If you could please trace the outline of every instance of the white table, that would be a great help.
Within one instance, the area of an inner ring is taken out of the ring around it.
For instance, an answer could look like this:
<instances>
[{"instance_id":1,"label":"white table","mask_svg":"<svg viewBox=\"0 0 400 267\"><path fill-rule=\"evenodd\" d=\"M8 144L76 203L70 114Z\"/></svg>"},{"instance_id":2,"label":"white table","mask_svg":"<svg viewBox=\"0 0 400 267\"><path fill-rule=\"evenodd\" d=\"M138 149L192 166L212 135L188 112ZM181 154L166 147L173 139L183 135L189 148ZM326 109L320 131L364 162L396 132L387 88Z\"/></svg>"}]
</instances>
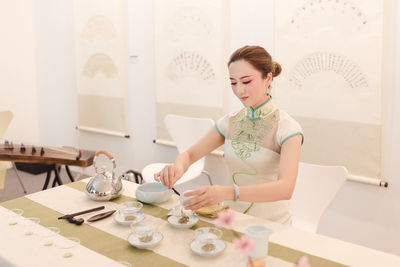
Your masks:
<instances>
[{"instance_id":1,"label":"white table","mask_svg":"<svg viewBox=\"0 0 400 267\"><path fill-rule=\"evenodd\" d=\"M162 242L150 250L139 250L134 248L126 241L130 231L129 227L122 226L116 223L112 217L99 221L79 226L73 225L64 220L55 219L61 214L68 214L104 205L106 210L115 209L118 204L114 202L97 202L89 199L82 191L88 178L79 182L58 187L28 195L21 198L1 203L0 208L0 213L12 208L23 208L25 217L40 217L42 226L55 226L61 229L60 236L75 236L81 239L81 244L74 249L73 258L63 258L58 248L40 246L37 236L26 236L22 234L18 225L10 226L4 220L0 222L0 263L19 266L110 266L116 260L124 260L131 261L132 266L166 265L171 266L244 266L245 260L235 248L231 242L226 242L227 246L224 252L216 257L206 258L195 255L190 249L189 245L194 237L194 229L173 229L164 218L159 215L177 205L179 201L176 195L166 202L160 204L156 207L148 205L145 222L155 222L164 236ZM267 259L268 266L293 266L293 262L300 256L306 254L311 255L310 260L326 266L341 266L345 265L365 267L388 266L400 266L400 257L347 242L316 234L305 232L291 227L285 226L248 215L237 213L233 226L234 230L243 233L245 228L252 224L263 224L275 231L270 237L270 255ZM127 197L134 197L137 184L131 182L123 181L124 187L124 194L119 201L123 201ZM201 217L202 223L212 223L211 219ZM86 220L97 212L80 216Z\"/></svg>"}]
</instances>

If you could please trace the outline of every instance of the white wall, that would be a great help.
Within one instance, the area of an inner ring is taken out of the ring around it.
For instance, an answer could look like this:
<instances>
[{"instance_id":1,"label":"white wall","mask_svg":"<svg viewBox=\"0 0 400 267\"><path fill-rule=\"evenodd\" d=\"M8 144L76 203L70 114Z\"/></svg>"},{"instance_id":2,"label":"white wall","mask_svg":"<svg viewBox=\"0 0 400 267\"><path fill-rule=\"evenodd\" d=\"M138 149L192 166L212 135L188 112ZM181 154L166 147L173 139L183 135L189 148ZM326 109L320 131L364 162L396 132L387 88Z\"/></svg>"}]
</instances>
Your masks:
<instances>
[{"instance_id":1,"label":"white wall","mask_svg":"<svg viewBox=\"0 0 400 267\"><path fill-rule=\"evenodd\" d=\"M389 188L385 189L372 186L348 182L341 191L323 218L319 229L322 233L389 252L400 254L400 248L399 244L400 236L400 166L399 162L400 148L400 94L399 90L400 84L400 52L399 48L400 40L400 20L398 16L400 12L400 5L398 1L386 1L388 11L384 19L387 23L385 30L386 39L383 52L385 59L384 70L385 88L383 116L386 121L384 156L384 178L389 184Z\"/></svg>"},{"instance_id":2,"label":"white wall","mask_svg":"<svg viewBox=\"0 0 400 267\"><path fill-rule=\"evenodd\" d=\"M4 138L17 142L24 141L25 144L35 144L38 140L38 122L37 101L36 82L34 45L35 39L35 31L33 21L33 9L34 5L32 0L0 1L0 34L1 38L0 51L0 110L12 110L14 117L8 129L5 134Z\"/></svg>"},{"instance_id":3,"label":"white wall","mask_svg":"<svg viewBox=\"0 0 400 267\"><path fill-rule=\"evenodd\" d=\"M139 56L129 62L129 111L131 138L127 139L97 134L78 132L73 128L77 123L75 84L75 71L72 32L73 15L71 1L55 0L36 0L35 5L35 21L36 55L31 51L30 57L37 57L37 74L39 113L35 118L35 108L31 107L33 121L39 119L40 133L40 141L45 144L60 145L73 145L96 150L105 149L115 155L119 172L132 168L140 171L148 162L172 162L176 155L176 149L153 144L152 140L156 138L155 113L152 0L129 0L129 39L130 54ZM388 76L389 74L386 112L388 121L385 167L386 172L385 179L391 184L388 189L350 182L345 185L323 218L320 227L321 233L390 252L400 254L400 247L397 240L400 240L400 186L400 165L396 162L400 153L400 95L398 89L400 81L396 74L400 71L400 58L398 49L400 32L400 21L392 19L393 34L396 38L389 47ZM230 14L231 18L230 43L230 51L247 43L260 44L271 50L273 46L272 1L253 0L249 1L231 0ZM207 160L207 168L215 178L226 177L226 170L221 163L221 158L211 156ZM10 93L12 106L17 103L17 95ZM237 106L236 99L230 98L230 110ZM391 11L399 13L399 4ZM32 88L28 88L23 91L28 94ZM94 173L90 167L86 172ZM23 131L24 127L19 126L19 131ZM205 179L197 183L205 184ZM13 9L14 14L20 12Z\"/></svg>"},{"instance_id":4,"label":"white wall","mask_svg":"<svg viewBox=\"0 0 400 267\"><path fill-rule=\"evenodd\" d=\"M250 0L245 2L242 0L230 0L229 4L230 8L230 19L229 24L230 30L229 34L230 38L229 42L230 46L230 55L237 49L245 45L259 45L263 47L273 56L274 46L273 9L274 7L273 0ZM230 111L239 110L243 105L231 91L228 95L229 100L228 103L228 107Z\"/></svg>"},{"instance_id":5,"label":"white wall","mask_svg":"<svg viewBox=\"0 0 400 267\"><path fill-rule=\"evenodd\" d=\"M156 122L154 80L153 27L152 1L140 0L128 0L128 32L129 52L130 56L128 70L129 79L128 84L128 107L130 131L130 139L74 130L77 123L77 97L75 91L75 73L73 29L73 1L53 0L35 0L36 53L37 59L39 109L40 143L45 145L70 146L75 146L85 149L98 150L105 149L115 156L117 164L117 175L129 169L141 170L147 164L151 162L173 162L178 150L174 148L157 145L152 142L156 137ZM210 165L211 176L225 177L225 169L217 168L222 162L221 158L210 156L206 161L206 165ZM85 173L90 174L94 172L93 167L85 169ZM205 177L198 182L206 181Z\"/></svg>"}]
</instances>

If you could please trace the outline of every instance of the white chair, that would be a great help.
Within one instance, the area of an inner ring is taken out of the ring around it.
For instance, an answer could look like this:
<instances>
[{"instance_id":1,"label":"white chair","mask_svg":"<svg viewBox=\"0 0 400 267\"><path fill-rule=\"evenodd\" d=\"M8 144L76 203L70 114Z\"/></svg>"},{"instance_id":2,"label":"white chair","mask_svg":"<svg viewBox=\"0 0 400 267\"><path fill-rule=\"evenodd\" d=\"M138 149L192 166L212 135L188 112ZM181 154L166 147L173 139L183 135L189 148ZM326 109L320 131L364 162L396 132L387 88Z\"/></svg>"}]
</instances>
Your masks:
<instances>
[{"instance_id":1,"label":"white chair","mask_svg":"<svg viewBox=\"0 0 400 267\"><path fill-rule=\"evenodd\" d=\"M0 111L0 138L2 138L13 118L13 114L12 112L7 110L8 111ZM24 193L26 193L26 190L18 173L14 162L11 163L6 161L0 161L0 170L5 170L13 167L14 171L15 171L20 184L23 189ZM1 178L0 180L5 179L6 172L3 173L4 177L0 177Z\"/></svg>"},{"instance_id":2,"label":"white chair","mask_svg":"<svg viewBox=\"0 0 400 267\"><path fill-rule=\"evenodd\" d=\"M348 172L346 168L342 166L329 166L317 165L300 162L296 184L290 203L290 208L292 215L292 225L297 228L311 232L316 233L320 220L327 209L345 182L348 176Z\"/></svg>"},{"instance_id":3,"label":"white chair","mask_svg":"<svg viewBox=\"0 0 400 267\"><path fill-rule=\"evenodd\" d=\"M176 145L179 153L181 153L185 151L205 134L214 126L214 122L212 119L188 117L169 114L164 119L167 129L169 133ZM177 181L176 185L178 185L187 182L196 178L202 174L206 175L210 184L212 185L211 177L208 172L204 170L205 157L204 157L191 165L185 174ZM154 174L160 171L165 166L172 163L153 163L144 167L142 171L143 180L146 182L154 182Z\"/></svg>"},{"instance_id":4,"label":"white chair","mask_svg":"<svg viewBox=\"0 0 400 267\"><path fill-rule=\"evenodd\" d=\"M7 129L13 117L13 113L10 111L0 111L0 137L4 137L3 136Z\"/></svg>"}]
</instances>

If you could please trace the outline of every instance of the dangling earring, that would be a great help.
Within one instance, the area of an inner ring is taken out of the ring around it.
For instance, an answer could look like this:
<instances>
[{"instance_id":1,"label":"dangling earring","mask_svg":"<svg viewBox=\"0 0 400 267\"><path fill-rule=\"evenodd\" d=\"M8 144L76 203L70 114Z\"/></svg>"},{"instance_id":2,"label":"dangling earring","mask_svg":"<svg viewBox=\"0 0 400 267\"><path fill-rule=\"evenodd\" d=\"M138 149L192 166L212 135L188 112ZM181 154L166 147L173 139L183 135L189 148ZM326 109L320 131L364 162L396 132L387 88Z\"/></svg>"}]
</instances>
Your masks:
<instances>
[{"instance_id":1,"label":"dangling earring","mask_svg":"<svg viewBox=\"0 0 400 267\"><path fill-rule=\"evenodd\" d=\"M271 92L273 89L273 82L272 80L268 87L269 90L268 90L267 94L272 97L272 95L268 92Z\"/></svg>"}]
</instances>

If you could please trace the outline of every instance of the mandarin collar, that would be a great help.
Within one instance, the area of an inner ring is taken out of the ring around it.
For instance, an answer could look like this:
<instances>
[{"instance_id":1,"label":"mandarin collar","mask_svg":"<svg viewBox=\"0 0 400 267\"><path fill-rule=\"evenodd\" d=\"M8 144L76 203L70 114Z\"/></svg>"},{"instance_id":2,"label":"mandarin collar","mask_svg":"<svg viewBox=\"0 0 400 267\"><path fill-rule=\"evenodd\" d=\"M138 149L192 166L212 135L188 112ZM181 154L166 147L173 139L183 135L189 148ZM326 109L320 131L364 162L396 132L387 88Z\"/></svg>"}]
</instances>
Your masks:
<instances>
[{"instance_id":1,"label":"mandarin collar","mask_svg":"<svg viewBox=\"0 0 400 267\"><path fill-rule=\"evenodd\" d=\"M272 99L272 96L269 96L271 97L267 100L265 102L254 109L251 107L246 108L246 117L251 120L260 119L262 119L268 117L275 109Z\"/></svg>"}]
</instances>

